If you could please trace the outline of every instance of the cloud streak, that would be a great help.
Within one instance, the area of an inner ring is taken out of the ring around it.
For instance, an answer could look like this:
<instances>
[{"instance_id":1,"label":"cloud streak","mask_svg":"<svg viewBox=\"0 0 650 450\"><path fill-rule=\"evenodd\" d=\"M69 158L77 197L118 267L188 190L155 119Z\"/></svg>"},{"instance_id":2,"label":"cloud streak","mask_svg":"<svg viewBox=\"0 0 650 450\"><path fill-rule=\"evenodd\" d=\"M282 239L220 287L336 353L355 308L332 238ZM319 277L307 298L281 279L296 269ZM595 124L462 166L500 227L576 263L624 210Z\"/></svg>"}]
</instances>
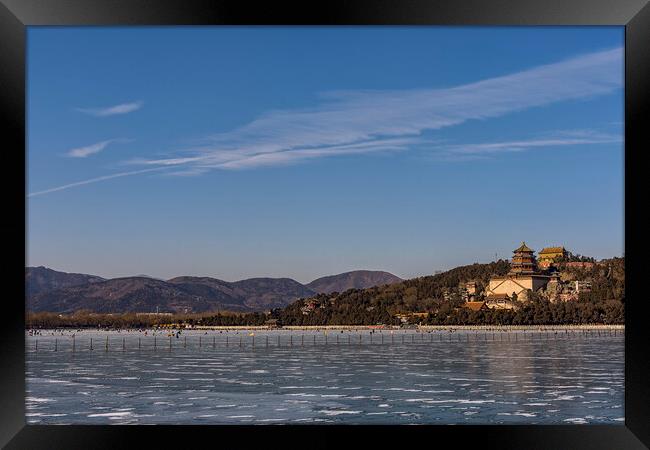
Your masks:
<instances>
[{"instance_id":1,"label":"cloud streak","mask_svg":"<svg viewBox=\"0 0 650 450\"><path fill-rule=\"evenodd\" d=\"M595 134L593 137L572 138L562 137L542 139L533 139L487 143L452 145L442 148L448 152L459 154L490 154L504 152L513 152L526 150L539 147L551 147L596 144L623 143L620 136Z\"/></svg>"},{"instance_id":2,"label":"cloud streak","mask_svg":"<svg viewBox=\"0 0 650 450\"><path fill-rule=\"evenodd\" d=\"M140 109L143 105L142 101L120 104L108 107L98 108L77 108L77 111L90 115L98 117L105 117L109 116L126 114Z\"/></svg>"},{"instance_id":3,"label":"cloud streak","mask_svg":"<svg viewBox=\"0 0 650 450\"><path fill-rule=\"evenodd\" d=\"M79 158L84 158L102 151L111 143L114 141L112 140L106 140L97 143L82 147L72 149L67 152L66 156L70 157Z\"/></svg>"},{"instance_id":4,"label":"cloud streak","mask_svg":"<svg viewBox=\"0 0 650 450\"><path fill-rule=\"evenodd\" d=\"M575 131L568 131L557 132L555 137L535 138L508 141L484 143L457 144L441 146L434 149L437 154L446 160L456 160L460 161L476 159L483 159L486 157L505 152L518 152L547 147L551 148L582 145L590 145L623 143L622 136L604 134L588 130L577 130Z\"/></svg>"},{"instance_id":5,"label":"cloud streak","mask_svg":"<svg viewBox=\"0 0 650 450\"><path fill-rule=\"evenodd\" d=\"M485 120L528 109L563 101L585 99L607 94L622 87L622 48L616 48L588 54L512 74L445 89L423 89L392 91L338 91L323 94L321 103L312 108L272 111L239 128L209 137L204 148L186 150L183 154L161 159L142 159L131 161L136 164L166 166L192 167L199 174L211 169L237 169L284 164L320 157L378 151L402 150L418 143L422 133L461 124L471 120Z\"/></svg>"},{"instance_id":6,"label":"cloud streak","mask_svg":"<svg viewBox=\"0 0 650 450\"><path fill-rule=\"evenodd\" d=\"M102 151L111 144L116 143L125 143L132 142L132 139L109 139L92 144L87 146L75 148L68 151L65 155L69 157L78 158L85 158L91 155L98 153Z\"/></svg>"},{"instance_id":7,"label":"cloud streak","mask_svg":"<svg viewBox=\"0 0 650 450\"><path fill-rule=\"evenodd\" d=\"M107 180L150 172L159 171L166 169L165 167L158 167L156 168L152 168L133 171L117 173L93 178L60 186L40 191L33 192L28 194L27 197L33 197L64 190L74 187L85 185Z\"/></svg>"}]
</instances>

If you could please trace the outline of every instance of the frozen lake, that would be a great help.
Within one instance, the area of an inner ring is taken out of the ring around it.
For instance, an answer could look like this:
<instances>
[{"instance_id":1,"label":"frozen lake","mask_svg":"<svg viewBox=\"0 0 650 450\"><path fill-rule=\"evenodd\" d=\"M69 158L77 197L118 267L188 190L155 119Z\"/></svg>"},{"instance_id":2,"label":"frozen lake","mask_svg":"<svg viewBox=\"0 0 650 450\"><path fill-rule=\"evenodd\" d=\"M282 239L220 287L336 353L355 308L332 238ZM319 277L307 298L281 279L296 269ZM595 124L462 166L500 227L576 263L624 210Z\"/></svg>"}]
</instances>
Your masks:
<instances>
[{"instance_id":1,"label":"frozen lake","mask_svg":"<svg viewBox=\"0 0 650 450\"><path fill-rule=\"evenodd\" d=\"M31 424L289 424L312 423L386 424L571 424L594 423L624 424L624 339L621 333L591 331L589 335L579 332L505 332L445 331L425 332L384 330L343 332L289 331L226 331L185 331L170 340L166 332L131 332L77 331L73 343L72 332L42 331L43 335L27 337L27 391L26 396L27 422Z\"/></svg>"}]
</instances>

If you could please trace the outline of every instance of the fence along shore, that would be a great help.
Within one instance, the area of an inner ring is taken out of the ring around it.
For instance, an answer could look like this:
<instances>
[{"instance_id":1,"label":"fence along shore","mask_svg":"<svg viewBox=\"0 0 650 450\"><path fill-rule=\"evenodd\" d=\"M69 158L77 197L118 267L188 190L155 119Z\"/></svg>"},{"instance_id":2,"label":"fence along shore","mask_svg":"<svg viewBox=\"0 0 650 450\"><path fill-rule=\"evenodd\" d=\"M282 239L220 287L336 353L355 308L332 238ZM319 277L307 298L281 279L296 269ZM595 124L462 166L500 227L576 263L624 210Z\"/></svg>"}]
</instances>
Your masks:
<instances>
[{"instance_id":1,"label":"fence along shore","mask_svg":"<svg viewBox=\"0 0 650 450\"><path fill-rule=\"evenodd\" d=\"M573 324L571 325L412 325L408 326L388 325L285 325L281 327L264 325L218 326L198 325L178 327L174 326L164 326L156 328L146 328L150 330L154 329L165 330L188 330L244 331L304 331L337 330L349 331L354 330L363 331L391 331L417 330L421 331L434 330L501 330L505 331L514 330L534 330L597 329L612 329L623 330L626 325L618 324ZM83 330L99 330L89 328ZM72 328L63 328L67 330Z\"/></svg>"},{"instance_id":2,"label":"fence along shore","mask_svg":"<svg viewBox=\"0 0 650 450\"><path fill-rule=\"evenodd\" d=\"M274 328L262 327L194 327L188 331L204 331L204 334L180 335L163 330L144 333L140 330L121 330L102 335L100 330L92 330L93 336L84 336L68 330L66 335L62 331L29 336L26 350L31 353L51 351L74 353L87 351L98 353L137 351L209 350L228 348L245 348L294 347L345 345L429 344L459 342L495 342L508 343L578 339L593 339L624 336L625 325L540 325L536 326L422 326L415 328L371 328L363 326L293 327ZM207 333L211 330L221 333ZM255 333L263 330L264 334Z\"/></svg>"}]
</instances>

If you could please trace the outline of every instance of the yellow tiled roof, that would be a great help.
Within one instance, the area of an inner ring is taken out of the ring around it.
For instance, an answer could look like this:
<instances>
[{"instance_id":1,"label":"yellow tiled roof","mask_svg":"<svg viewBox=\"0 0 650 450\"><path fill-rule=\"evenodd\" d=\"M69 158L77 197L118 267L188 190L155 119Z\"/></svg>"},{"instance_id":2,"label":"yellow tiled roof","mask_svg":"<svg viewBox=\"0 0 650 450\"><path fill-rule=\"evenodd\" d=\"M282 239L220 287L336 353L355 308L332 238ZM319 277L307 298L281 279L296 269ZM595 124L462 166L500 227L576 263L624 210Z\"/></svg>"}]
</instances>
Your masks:
<instances>
[{"instance_id":1,"label":"yellow tiled roof","mask_svg":"<svg viewBox=\"0 0 650 450\"><path fill-rule=\"evenodd\" d=\"M565 248L561 246L559 247L551 247L543 248L539 253L539 254L552 253L560 253L564 252Z\"/></svg>"}]
</instances>

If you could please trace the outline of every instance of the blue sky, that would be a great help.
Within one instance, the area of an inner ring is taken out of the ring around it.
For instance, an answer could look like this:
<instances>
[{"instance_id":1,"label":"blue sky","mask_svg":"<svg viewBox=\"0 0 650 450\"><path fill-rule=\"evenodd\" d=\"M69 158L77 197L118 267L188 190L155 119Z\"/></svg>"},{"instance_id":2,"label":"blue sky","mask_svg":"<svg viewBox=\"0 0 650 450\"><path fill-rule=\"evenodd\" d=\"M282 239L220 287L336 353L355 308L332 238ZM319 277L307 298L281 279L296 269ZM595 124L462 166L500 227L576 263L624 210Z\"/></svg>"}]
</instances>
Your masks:
<instances>
[{"instance_id":1,"label":"blue sky","mask_svg":"<svg viewBox=\"0 0 650 450\"><path fill-rule=\"evenodd\" d=\"M456 266L508 257L523 239L535 249L550 245L563 245L573 252L603 258L623 254L623 27L268 27L28 28L28 264L111 277L144 274L164 278L188 274L234 280L257 276L290 277L305 283L317 277L357 269L387 270L405 279Z\"/></svg>"}]
</instances>

